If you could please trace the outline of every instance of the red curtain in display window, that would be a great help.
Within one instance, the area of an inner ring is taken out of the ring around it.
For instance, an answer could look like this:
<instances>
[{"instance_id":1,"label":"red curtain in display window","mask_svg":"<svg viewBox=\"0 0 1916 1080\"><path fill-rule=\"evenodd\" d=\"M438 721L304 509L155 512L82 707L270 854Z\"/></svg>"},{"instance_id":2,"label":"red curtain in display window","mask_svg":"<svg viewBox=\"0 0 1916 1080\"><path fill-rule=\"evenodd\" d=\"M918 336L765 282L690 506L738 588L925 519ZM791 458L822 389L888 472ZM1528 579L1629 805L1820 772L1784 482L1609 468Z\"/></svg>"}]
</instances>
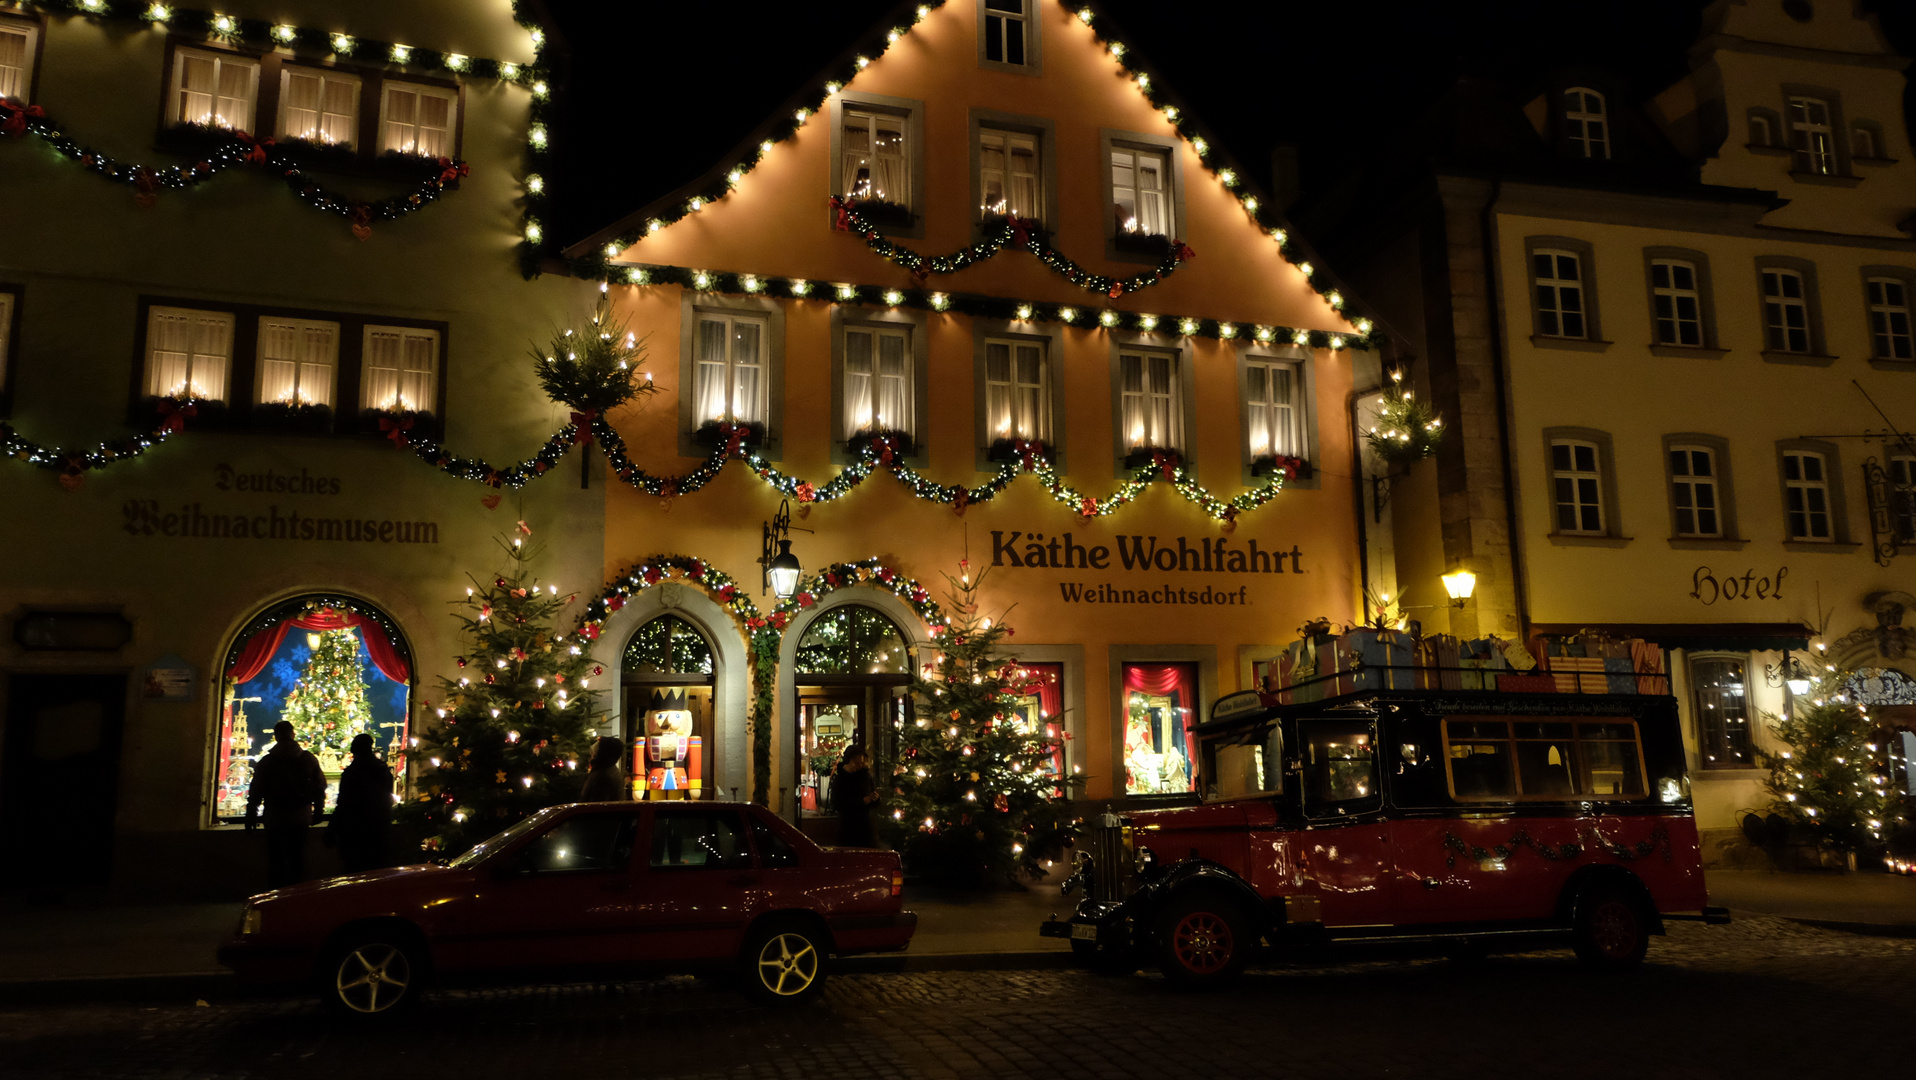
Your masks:
<instances>
[{"instance_id":1,"label":"red curtain in display window","mask_svg":"<svg viewBox=\"0 0 1916 1080\"><path fill-rule=\"evenodd\" d=\"M258 631L244 644L226 673L228 680L235 684L243 684L259 676L276 653L286 635L295 627L311 631L325 631L354 628L359 631L374 666L389 679L402 684L410 682L409 662L399 646L376 619L354 612L329 607L280 621L272 627Z\"/></svg>"},{"instance_id":2,"label":"red curtain in display window","mask_svg":"<svg viewBox=\"0 0 1916 1080\"><path fill-rule=\"evenodd\" d=\"M1066 767L1064 747L1062 688L1063 665L1059 663L1020 663L1019 667L1028 674L1027 694L1036 701L1038 715L1027 717L1034 731L1058 740L1052 754L1052 771L1062 777Z\"/></svg>"},{"instance_id":3,"label":"red curtain in display window","mask_svg":"<svg viewBox=\"0 0 1916 1080\"><path fill-rule=\"evenodd\" d=\"M1122 665L1125 735L1123 748L1127 793L1178 793L1199 790L1191 753L1194 743L1189 730L1199 722L1197 664L1185 662L1127 663Z\"/></svg>"}]
</instances>

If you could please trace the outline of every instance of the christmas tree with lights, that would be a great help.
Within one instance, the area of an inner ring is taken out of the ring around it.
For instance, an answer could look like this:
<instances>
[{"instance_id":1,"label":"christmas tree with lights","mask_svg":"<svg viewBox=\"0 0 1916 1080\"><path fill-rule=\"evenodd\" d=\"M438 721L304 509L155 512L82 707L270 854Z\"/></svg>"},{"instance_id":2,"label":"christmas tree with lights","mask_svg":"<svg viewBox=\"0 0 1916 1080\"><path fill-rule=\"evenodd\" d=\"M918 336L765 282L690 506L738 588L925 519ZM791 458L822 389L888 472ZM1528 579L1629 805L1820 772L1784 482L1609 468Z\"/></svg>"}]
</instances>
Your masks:
<instances>
[{"instance_id":1,"label":"christmas tree with lights","mask_svg":"<svg viewBox=\"0 0 1916 1080\"><path fill-rule=\"evenodd\" d=\"M1758 749L1757 760L1771 774L1765 785L1773 797L1771 809L1824 850L1847 854L1879 846L1904 819L1889 779L1883 745L1884 733L1849 689L1850 673L1819 659L1822 672L1801 671L1790 687L1796 705L1785 717L1767 716L1770 732L1789 748L1774 754Z\"/></svg>"},{"instance_id":2,"label":"christmas tree with lights","mask_svg":"<svg viewBox=\"0 0 1916 1080\"><path fill-rule=\"evenodd\" d=\"M354 628L345 628L308 634L311 653L300 677L286 697L280 718L292 723L301 746L316 754L327 773L342 770L354 735L374 731L374 721L367 697L368 688L360 658L361 642Z\"/></svg>"},{"instance_id":3,"label":"christmas tree with lights","mask_svg":"<svg viewBox=\"0 0 1916 1080\"><path fill-rule=\"evenodd\" d=\"M478 580L456 604L469 650L458 659L459 677L441 680L443 699L434 710L438 723L426 725L414 742L417 799L407 804L401 816L426 834L421 846L440 855L455 855L541 808L578 798L599 720L593 713L598 693L590 685L603 671L587 654L596 628L574 633L554 629L559 613L575 599L538 580L528 566L534 555L517 536L503 546L508 557L507 568L487 581Z\"/></svg>"},{"instance_id":4,"label":"christmas tree with lights","mask_svg":"<svg viewBox=\"0 0 1916 1080\"><path fill-rule=\"evenodd\" d=\"M1061 854L1069 826L1065 790L1078 782L1053 771L1058 738L1047 737L1041 724L1022 722L1013 707L1037 691L1032 674L999 650L1012 628L978 614L979 580L964 573L950 580L950 623L939 630L941 652L912 685L918 709L916 720L900 729L886 825L912 874L947 884L974 886L1043 875L1044 860Z\"/></svg>"}]
</instances>

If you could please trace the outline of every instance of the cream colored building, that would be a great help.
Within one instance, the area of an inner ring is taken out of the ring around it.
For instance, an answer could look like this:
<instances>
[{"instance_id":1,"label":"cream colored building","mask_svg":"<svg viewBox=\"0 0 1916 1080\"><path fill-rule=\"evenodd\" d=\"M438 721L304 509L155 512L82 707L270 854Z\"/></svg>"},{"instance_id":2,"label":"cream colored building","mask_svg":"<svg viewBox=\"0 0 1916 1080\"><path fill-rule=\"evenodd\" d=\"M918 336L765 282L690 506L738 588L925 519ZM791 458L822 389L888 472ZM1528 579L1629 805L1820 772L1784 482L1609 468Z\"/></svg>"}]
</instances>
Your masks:
<instances>
[{"instance_id":1,"label":"cream colored building","mask_svg":"<svg viewBox=\"0 0 1916 1080\"><path fill-rule=\"evenodd\" d=\"M1916 164L1902 107L1907 59L1894 54L1876 21L1845 0L1718 0L1706 10L1687 76L1645 103L1627 99L1621 79L1597 70L1570 70L1527 92L1465 82L1434 108L1416 151L1436 166L1351 185L1343 203L1316 207L1312 231L1334 263L1412 346L1413 383L1432 396L1451 432L1436 458L1379 485L1369 553L1375 578L1398 588L1426 629L1528 636L1601 628L1661 641L1674 670L1707 858L1722 858L1743 812L1768 801L1752 752L1774 744L1764 719L1788 709L1787 666L1822 656L1872 675L1862 692L1892 729L1892 765L1903 788L1916 711L1904 619L1916 617L1916 351L1912 350L1911 299L1916 293ZM1477 595L1460 611L1443 604L1436 576L1460 565L1478 573Z\"/></svg>"}]
</instances>

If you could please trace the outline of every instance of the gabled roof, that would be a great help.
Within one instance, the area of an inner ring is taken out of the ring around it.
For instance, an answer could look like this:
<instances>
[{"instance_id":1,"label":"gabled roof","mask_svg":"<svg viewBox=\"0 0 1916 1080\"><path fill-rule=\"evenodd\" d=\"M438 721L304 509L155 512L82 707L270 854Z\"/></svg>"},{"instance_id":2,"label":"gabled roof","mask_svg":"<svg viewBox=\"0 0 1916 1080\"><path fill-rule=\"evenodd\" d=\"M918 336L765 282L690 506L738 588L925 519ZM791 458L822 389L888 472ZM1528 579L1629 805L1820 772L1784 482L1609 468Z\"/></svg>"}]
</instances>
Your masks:
<instances>
[{"instance_id":1,"label":"gabled roof","mask_svg":"<svg viewBox=\"0 0 1916 1080\"><path fill-rule=\"evenodd\" d=\"M610 259L643 242L646 236L724 199L744 176L821 110L835 92L849 84L870 61L882 55L946 0L907 1L864 33L788 97L729 152L698 177L564 249L564 260L557 268L583 278L622 282L634 279ZM1091 29L1101 46L1120 65L1135 88L1174 127L1216 181L1226 186L1251 218L1335 311L1352 320L1365 337L1348 343L1365 348L1384 339L1385 331L1371 318L1358 318L1348 293L1314 255L1278 211L1268 193L1216 141L1134 47L1120 37L1116 26L1090 2L1062 5ZM1344 347L1345 337L1331 334L1330 347ZM1032 0L1040 5L1058 0Z\"/></svg>"}]
</instances>

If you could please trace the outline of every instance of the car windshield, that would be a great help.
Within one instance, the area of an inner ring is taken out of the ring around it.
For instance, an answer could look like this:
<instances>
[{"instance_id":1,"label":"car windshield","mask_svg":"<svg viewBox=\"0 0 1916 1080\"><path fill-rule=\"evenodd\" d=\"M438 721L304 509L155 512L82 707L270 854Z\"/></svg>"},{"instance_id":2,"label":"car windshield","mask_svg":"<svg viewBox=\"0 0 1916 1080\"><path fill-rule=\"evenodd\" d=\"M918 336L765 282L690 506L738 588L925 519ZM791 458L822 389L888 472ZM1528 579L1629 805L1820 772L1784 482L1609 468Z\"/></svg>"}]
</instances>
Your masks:
<instances>
[{"instance_id":1,"label":"car windshield","mask_svg":"<svg viewBox=\"0 0 1916 1080\"><path fill-rule=\"evenodd\" d=\"M550 811L542 811L524 819L451 860L447 865L457 868L473 865L482 859L500 850L548 819Z\"/></svg>"}]
</instances>

